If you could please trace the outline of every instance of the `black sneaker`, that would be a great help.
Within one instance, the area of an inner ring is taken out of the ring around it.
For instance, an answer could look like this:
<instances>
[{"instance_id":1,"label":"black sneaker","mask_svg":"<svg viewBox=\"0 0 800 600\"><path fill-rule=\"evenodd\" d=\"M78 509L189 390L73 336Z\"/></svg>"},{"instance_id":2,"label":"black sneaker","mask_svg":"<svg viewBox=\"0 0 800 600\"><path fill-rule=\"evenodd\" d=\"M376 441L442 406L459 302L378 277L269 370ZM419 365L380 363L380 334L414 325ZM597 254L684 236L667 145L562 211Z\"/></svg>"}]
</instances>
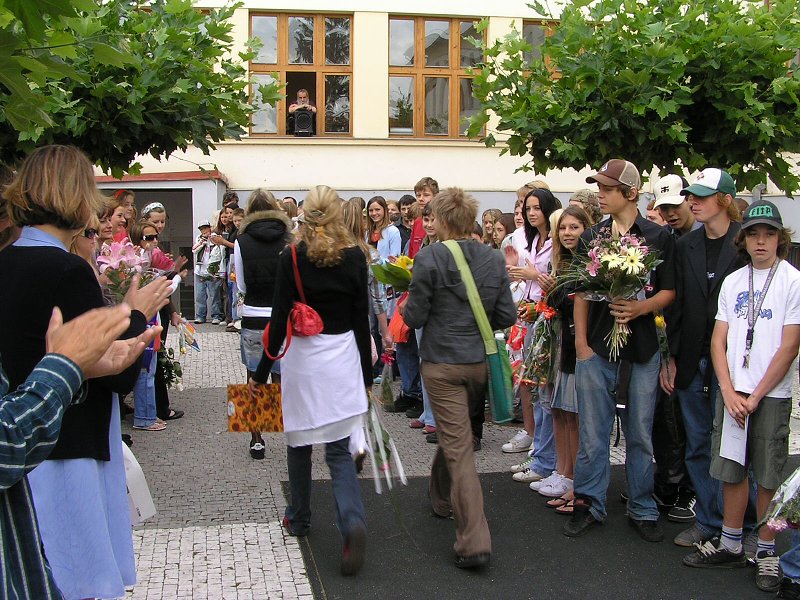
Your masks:
<instances>
[{"instance_id":1,"label":"black sneaker","mask_svg":"<svg viewBox=\"0 0 800 600\"><path fill-rule=\"evenodd\" d=\"M788 578L784 577L781 583L779 592L776 597L780 599L789 600L800 600L800 583L794 581Z\"/></svg>"},{"instance_id":2,"label":"black sneaker","mask_svg":"<svg viewBox=\"0 0 800 600\"><path fill-rule=\"evenodd\" d=\"M415 403L409 408L405 411L406 418L416 419L420 417L424 409L422 401L420 401Z\"/></svg>"},{"instance_id":3,"label":"black sneaker","mask_svg":"<svg viewBox=\"0 0 800 600\"><path fill-rule=\"evenodd\" d=\"M674 505L669 511L667 517L668 521L683 523L691 522L695 519L696 515L694 508L696 501L695 495L690 491L681 489Z\"/></svg>"},{"instance_id":4,"label":"black sneaker","mask_svg":"<svg viewBox=\"0 0 800 600\"><path fill-rule=\"evenodd\" d=\"M432 432L434 433L427 434L426 437L426 441L427 443L438 444L438 437L437 432Z\"/></svg>"},{"instance_id":5,"label":"black sneaker","mask_svg":"<svg viewBox=\"0 0 800 600\"><path fill-rule=\"evenodd\" d=\"M252 458L258 460L263 460L265 457L265 445L261 442L250 443L249 451Z\"/></svg>"},{"instance_id":6,"label":"black sneaker","mask_svg":"<svg viewBox=\"0 0 800 600\"><path fill-rule=\"evenodd\" d=\"M481 439L477 438L478 437L473 436L473 451L476 452L481 450L482 446L482 444Z\"/></svg>"},{"instance_id":7,"label":"black sneaker","mask_svg":"<svg viewBox=\"0 0 800 600\"><path fill-rule=\"evenodd\" d=\"M486 567L489 564L491 555L487 552L468 556L455 555L455 564L458 568L467 569Z\"/></svg>"},{"instance_id":8,"label":"black sneaker","mask_svg":"<svg viewBox=\"0 0 800 600\"><path fill-rule=\"evenodd\" d=\"M649 520L639 520L629 517L628 519L629 525L635 528L642 539L649 542L661 542L664 538L663 530L657 521Z\"/></svg>"},{"instance_id":9,"label":"black sneaker","mask_svg":"<svg viewBox=\"0 0 800 600\"><path fill-rule=\"evenodd\" d=\"M587 533L593 526L602 524L595 519L589 510L589 506L585 500L575 499L573 507L573 512L569 519L562 529L565 536L572 537L578 537Z\"/></svg>"},{"instance_id":10,"label":"black sneaker","mask_svg":"<svg viewBox=\"0 0 800 600\"><path fill-rule=\"evenodd\" d=\"M756 579L756 585L760 590L768 592L777 592L781 587L781 582L783 578L783 574L779 562L779 558L774 551L759 551L756 556L756 566L757 570Z\"/></svg>"},{"instance_id":11,"label":"black sneaker","mask_svg":"<svg viewBox=\"0 0 800 600\"><path fill-rule=\"evenodd\" d=\"M683 558L683 564L690 567L699 568L736 568L745 567L747 563L743 550L734 553L722 546L720 538L716 537L711 540L697 546L697 551Z\"/></svg>"}]
</instances>

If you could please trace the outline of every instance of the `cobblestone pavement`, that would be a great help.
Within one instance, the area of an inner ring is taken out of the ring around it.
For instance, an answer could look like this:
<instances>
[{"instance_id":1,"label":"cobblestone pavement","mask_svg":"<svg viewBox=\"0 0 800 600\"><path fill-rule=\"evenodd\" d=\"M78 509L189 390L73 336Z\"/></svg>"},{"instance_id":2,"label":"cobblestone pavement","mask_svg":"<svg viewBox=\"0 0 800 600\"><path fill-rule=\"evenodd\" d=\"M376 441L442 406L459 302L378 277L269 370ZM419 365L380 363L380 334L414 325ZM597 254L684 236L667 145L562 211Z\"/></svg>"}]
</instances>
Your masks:
<instances>
[{"instance_id":1,"label":"cobblestone pavement","mask_svg":"<svg viewBox=\"0 0 800 600\"><path fill-rule=\"evenodd\" d=\"M249 435L228 433L225 412L226 384L245 382L245 372L239 359L239 335L225 332L222 327L202 325L197 328L202 353L191 352L183 358L185 390L171 392L171 405L186 412L183 418L169 422L165 432L133 431L130 419L123 423L123 431L133 435L133 450L145 473L159 514L133 531L139 582L125 597L138 600L186 599L239 600L282 599L312 600L313 596L297 540L284 534L279 522L286 504L280 482L286 479L285 449L282 434L265 434L266 458L262 461L251 460L248 453ZM405 415L385 414L387 426L391 429L409 476L427 476L436 445L425 443L423 434L409 428ZM499 447L516 432L513 426L486 424L482 450L475 455L478 472L502 472L525 455L504 455ZM330 478L321 451L314 452L312 476L316 479ZM798 452L798 419L792 419L792 452ZM624 448L612 448L612 462L619 465L624 461ZM173 335L167 345L176 344Z\"/></svg>"}]
</instances>

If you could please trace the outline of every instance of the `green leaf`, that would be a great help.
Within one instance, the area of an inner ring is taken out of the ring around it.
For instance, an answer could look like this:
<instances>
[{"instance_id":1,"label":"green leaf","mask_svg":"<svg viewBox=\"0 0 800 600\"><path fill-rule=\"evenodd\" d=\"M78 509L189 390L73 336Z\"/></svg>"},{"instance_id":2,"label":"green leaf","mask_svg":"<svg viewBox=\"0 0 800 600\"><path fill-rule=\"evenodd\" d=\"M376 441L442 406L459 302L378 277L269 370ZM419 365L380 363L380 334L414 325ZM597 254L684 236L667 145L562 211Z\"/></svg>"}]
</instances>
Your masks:
<instances>
[{"instance_id":1,"label":"green leaf","mask_svg":"<svg viewBox=\"0 0 800 600\"><path fill-rule=\"evenodd\" d=\"M100 64L118 67L122 67L129 64L135 64L136 60L134 57L108 45L108 44L98 42L92 45L92 49L95 57Z\"/></svg>"}]
</instances>

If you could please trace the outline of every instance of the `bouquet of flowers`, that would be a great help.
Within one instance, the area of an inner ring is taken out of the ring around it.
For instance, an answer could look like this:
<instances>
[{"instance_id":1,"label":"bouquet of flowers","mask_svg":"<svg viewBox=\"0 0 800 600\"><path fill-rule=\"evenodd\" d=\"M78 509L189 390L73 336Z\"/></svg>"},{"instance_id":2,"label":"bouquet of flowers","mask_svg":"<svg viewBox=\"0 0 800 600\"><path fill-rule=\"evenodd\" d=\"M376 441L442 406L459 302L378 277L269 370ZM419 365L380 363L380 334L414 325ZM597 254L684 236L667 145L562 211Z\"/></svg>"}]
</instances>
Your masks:
<instances>
[{"instance_id":1,"label":"bouquet of flowers","mask_svg":"<svg viewBox=\"0 0 800 600\"><path fill-rule=\"evenodd\" d=\"M650 273L662 262L657 253L649 248L644 240L633 234L627 234L617 237L613 236L609 227L603 227L589 244L588 253L578 252L566 270L558 276L557 286L571 284L584 291L586 300L610 302L614 299L633 299L643 292L649 281ZM612 360L616 360L622 347L626 345L630 335L630 329L627 323L615 322L606 339Z\"/></svg>"},{"instance_id":2,"label":"bouquet of flowers","mask_svg":"<svg viewBox=\"0 0 800 600\"><path fill-rule=\"evenodd\" d=\"M788 528L795 529L800 528L800 468L797 468L777 490L767 509L765 520L768 527L772 530L778 532Z\"/></svg>"},{"instance_id":3,"label":"bouquet of flowers","mask_svg":"<svg viewBox=\"0 0 800 600\"><path fill-rule=\"evenodd\" d=\"M150 269L150 254L129 242L114 242L103 246L97 259L98 272L105 278L105 290L114 304L118 304L122 302L130 287L134 275L140 275L139 287L143 287L153 279L156 273Z\"/></svg>"},{"instance_id":4,"label":"bouquet of flowers","mask_svg":"<svg viewBox=\"0 0 800 600\"><path fill-rule=\"evenodd\" d=\"M523 365L519 377L519 382L526 385L537 386L546 385L554 380L553 373L557 366L555 358L558 352L558 338L560 323L555 317L559 313L543 299L535 303L527 303L520 308L524 310L523 319L532 322L532 339L528 355L524 359Z\"/></svg>"},{"instance_id":5,"label":"bouquet of flowers","mask_svg":"<svg viewBox=\"0 0 800 600\"><path fill-rule=\"evenodd\" d=\"M394 408L394 393L392 387L394 356L392 351L384 351L385 352L380 356L384 366L382 371L380 389L381 399L384 409L391 410Z\"/></svg>"},{"instance_id":6,"label":"bouquet of flowers","mask_svg":"<svg viewBox=\"0 0 800 600\"><path fill-rule=\"evenodd\" d=\"M396 258L394 262L386 262L369 265L372 271L378 281L393 288L397 292L404 292L408 290L411 280L413 265L414 260L402 254Z\"/></svg>"},{"instance_id":7,"label":"bouquet of flowers","mask_svg":"<svg viewBox=\"0 0 800 600\"><path fill-rule=\"evenodd\" d=\"M367 441L370 451L368 452L373 469L376 492L382 494L382 479L385 479L387 488L392 491L395 477L404 485L407 485L407 479L394 441L383 423L379 403L370 392L368 396L368 410L365 417L366 423L365 429Z\"/></svg>"},{"instance_id":8,"label":"bouquet of flowers","mask_svg":"<svg viewBox=\"0 0 800 600\"><path fill-rule=\"evenodd\" d=\"M167 348L163 347L158 351L157 358L158 365L162 367L167 387L179 391L183 391L182 378L183 373L181 363L175 358L173 348Z\"/></svg>"}]
</instances>

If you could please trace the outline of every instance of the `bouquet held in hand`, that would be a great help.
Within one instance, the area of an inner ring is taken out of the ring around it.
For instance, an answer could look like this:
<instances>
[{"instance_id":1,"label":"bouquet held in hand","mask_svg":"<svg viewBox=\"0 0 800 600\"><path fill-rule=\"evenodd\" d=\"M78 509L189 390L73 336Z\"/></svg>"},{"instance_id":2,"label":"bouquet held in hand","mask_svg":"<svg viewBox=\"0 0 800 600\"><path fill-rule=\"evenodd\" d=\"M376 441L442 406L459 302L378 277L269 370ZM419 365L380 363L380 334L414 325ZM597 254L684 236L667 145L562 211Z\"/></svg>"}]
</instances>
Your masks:
<instances>
[{"instance_id":1,"label":"bouquet held in hand","mask_svg":"<svg viewBox=\"0 0 800 600\"><path fill-rule=\"evenodd\" d=\"M114 304L120 304L126 296L134 276L140 275L139 287L142 287L155 278L155 272L150 269L150 253L129 242L122 243L114 242L103 246L97 259L98 270L105 280L104 288Z\"/></svg>"},{"instance_id":2,"label":"bouquet held in hand","mask_svg":"<svg viewBox=\"0 0 800 600\"><path fill-rule=\"evenodd\" d=\"M393 262L385 262L377 264L372 264L370 267L376 279L383 284L392 287L397 292L404 292L408 290L411 280L413 264L414 260L402 254L396 258Z\"/></svg>"},{"instance_id":3,"label":"bouquet held in hand","mask_svg":"<svg viewBox=\"0 0 800 600\"><path fill-rule=\"evenodd\" d=\"M535 303L523 303L520 308L525 310L522 319L532 323L532 337L529 351L524 360L519 379L520 384L532 386L542 386L554 382L554 372L558 365L556 358L559 348L558 339L560 328L560 320L557 311L542 299Z\"/></svg>"},{"instance_id":4,"label":"bouquet held in hand","mask_svg":"<svg viewBox=\"0 0 800 600\"><path fill-rule=\"evenodd\" d=\"M662 262L657 251L651 250L644 239L630 233L615 237L608 226L598 230L598 235L588 243L588 248L584 251L577 251L570 265L558 278L557 285L573 285L584 292L586 300L610 302L616 300L644 299L644 291L649 282L651 272ZM631 332L628 324L615 321L610 332L605 339L609 349L611 361L617 360L620 351L628 341Z\"/></svg>"}]
</instances>

